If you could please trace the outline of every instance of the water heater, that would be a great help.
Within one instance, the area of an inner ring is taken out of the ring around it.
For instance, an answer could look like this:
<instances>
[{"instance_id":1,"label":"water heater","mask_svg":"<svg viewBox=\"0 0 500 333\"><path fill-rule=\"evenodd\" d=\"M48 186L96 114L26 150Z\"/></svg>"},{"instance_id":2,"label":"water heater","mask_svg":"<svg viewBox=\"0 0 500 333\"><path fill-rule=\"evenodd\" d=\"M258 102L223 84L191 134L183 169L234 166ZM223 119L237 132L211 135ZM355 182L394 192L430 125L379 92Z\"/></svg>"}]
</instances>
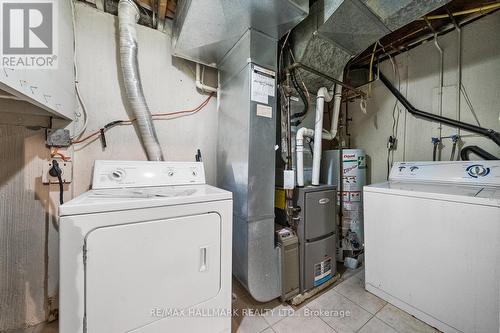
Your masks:
<instances>
[{"instance_id":1,"label":"water heater","mask_svg":"<svg viewBox=\"0 0 500 333\"><path fill-rule=\"evenodd\" d=\"M366 183L366 156L363 150L359 149L344 149L342 150L332 150L324 151L322 156L321 179L321 183L337 186L337 202L342 210L342 216L339 235L343 239L342 246L343 250L361 250L364 242L363 223L363 210L362 193L363 187Z\"/></svg>"}]
</instances>

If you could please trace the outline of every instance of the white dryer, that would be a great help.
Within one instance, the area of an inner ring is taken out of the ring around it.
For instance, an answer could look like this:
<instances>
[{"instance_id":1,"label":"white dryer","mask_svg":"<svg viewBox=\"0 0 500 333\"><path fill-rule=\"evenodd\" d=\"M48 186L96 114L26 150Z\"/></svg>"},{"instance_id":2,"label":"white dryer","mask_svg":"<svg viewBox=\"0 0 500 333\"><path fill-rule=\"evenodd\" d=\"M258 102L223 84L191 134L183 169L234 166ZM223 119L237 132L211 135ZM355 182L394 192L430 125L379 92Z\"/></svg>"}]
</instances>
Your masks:
<instances>
[{"instance_id":1,"label":"white dryer","mask_svg":"<svg viewBox=\"0 0 500 333\"><path fill-rule=\"evenodd\" d=\"M365 245L365 289L444 332L486 333L499 331L500 237L500 161L455 161L451 162L416 162L396 163L391 170L389 182L364 187Z\"/></svg>"},{"instance_id":2,"label":"white dryer","mask_svg":"<svg viewBox=\"0 0 500 333\"><path fill-rule=\"evenodd\" d=\"M203 163L192 162L95 161L92 190L60 206L60 310L59 325L61 333L188 332L231 332L231 262L232 240L232 193L205 184Z\"/></svg>"}]
</instances>

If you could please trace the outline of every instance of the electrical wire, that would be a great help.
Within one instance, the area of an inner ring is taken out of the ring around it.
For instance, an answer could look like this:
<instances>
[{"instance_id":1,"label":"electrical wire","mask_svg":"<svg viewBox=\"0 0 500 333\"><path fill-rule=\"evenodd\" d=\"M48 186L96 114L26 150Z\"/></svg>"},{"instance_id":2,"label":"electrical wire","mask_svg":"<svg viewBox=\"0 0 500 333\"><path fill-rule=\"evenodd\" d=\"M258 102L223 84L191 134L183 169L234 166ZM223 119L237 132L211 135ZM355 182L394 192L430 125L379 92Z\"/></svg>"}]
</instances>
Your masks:
<instances>
[{"instance_id":1,"label":"electrical wire","mask_svg":"<svg viewBox=\"0 0 500 333\"><path fill-rule=\"evenodd\" d=\"M399 106L399 102L396 98L393 109L392 114L393 123L392 126L392 133L391 138L397 141L398 134L400 114L401 114L401 110ZM399 71L399 68L396 63L394 58L388 53L386 51L382 44L378 40L375 46L379 45L385 55L387 55L391 63L393 71L394 79L395 81L397 78L398 91L401 87L401 79ZM394 151L396 150L393 145L396 143L388 143L387 156L387 179L389 176L390 169L394 161ZM377 69L381 67L377 66Z\"/></svg>"},{"instance_id":2,"label":"electrical wire","mask_svg":"<svg viewBox=\"0 0 500 333\"><path fill-rule=\"evenodd\" d=\"M71 158L64 155L64 154L59 152L59 147L56 147L53 151L51 150L50 154L51 158L55 158L53 157L58 156L64 161L69 161Z\"/></svg>"},{"instance_id":3,"label":"electrical wire","mask_svg":"<svg viewBox=\"0 0 500 333\"><path fill-rule=\"evenodd\" d=\"M77 43L76 26L75 9L74 0L70 0L72 16L73 40L73 65L75 81L75 90L77 98L82 110L83 115L83 125L77 130L71 138L73 140L79 138L85 131L88 125L88 113L87 108L79 88L79 77L77 61ZM78 118L82 117L81 113L77 112L77 116Z\"/></svg>"},{"instance_id":4,"label":"electrical wire","mask_svg":"<svg viewBox=\"0 0 500 333\"><path fill-rule=\"evenodd\" d=\"M374 45L370 60L369 71L369 77L368 81L369 81L367 97L371 97L372 88L373 72L373 65L375 54L377 50L377 46L380 44L378 40Z\"/></svg>"},{"instance_id":5,"label":"electrical wire","mask_svg":"<svg viewBox=\"0 0 500 333\"><path fill-rule=\"evenodd\" d=\"M179 111L167 113L158 113L152 114L153 120L168 120L175 119L178 117L170 118L162 118L164 117L190 115L192 115L200 111L208 104L210 100L214 95L212 92L200 105L193 109ZM97 130L78 140L70 142L73 144L77 144L85 142L92 138L96 138L102 133L101 129L105 131L115 126L120 125L131 125L137 120L134 118L131 119L123 120L116 120L109 123L105 125L101 128Z\"/></svg>"}]
</instances>

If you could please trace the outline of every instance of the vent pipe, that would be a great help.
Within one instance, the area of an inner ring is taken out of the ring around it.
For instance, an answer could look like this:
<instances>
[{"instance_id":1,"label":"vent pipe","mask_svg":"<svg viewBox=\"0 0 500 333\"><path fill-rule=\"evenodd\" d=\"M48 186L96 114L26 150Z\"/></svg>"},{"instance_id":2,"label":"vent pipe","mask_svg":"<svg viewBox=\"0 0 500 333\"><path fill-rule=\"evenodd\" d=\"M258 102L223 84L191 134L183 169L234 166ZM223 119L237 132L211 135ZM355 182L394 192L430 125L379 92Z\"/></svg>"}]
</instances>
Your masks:
<instances>
[{"instance_id":1,"label":"vent pipe","mask_svg":"<svg viewBox=\"0 0 500 333\"><path fill-rule=\"evenodd\" d=\"M151 113L146 102L142 87L138 65L138 51L136 25L139 19L139 9L133 0L120 0L118 7L120 59L122 72L126 94L129 103L137 122L139 134L147 155L148 160L156 161L160 161L164 160L163 156L153 123Z\"/></svg>"}]
</instances>

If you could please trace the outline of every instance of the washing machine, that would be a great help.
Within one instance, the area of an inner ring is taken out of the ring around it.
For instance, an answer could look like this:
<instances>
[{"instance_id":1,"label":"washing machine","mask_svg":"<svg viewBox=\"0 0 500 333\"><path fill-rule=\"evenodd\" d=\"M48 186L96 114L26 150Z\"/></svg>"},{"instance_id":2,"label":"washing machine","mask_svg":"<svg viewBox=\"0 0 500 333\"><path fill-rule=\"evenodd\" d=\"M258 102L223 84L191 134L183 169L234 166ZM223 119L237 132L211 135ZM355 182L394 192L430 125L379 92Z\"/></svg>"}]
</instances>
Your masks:
<instances>
[{"instance_id":1,"label":"washing machine","mask_svg":"<svg viewBox=\"0 0 500 333\"><path fill-rule=\"evenodd\" d=\"M208 326L211 332L230 332L231 322L232 193L205 184L204 164L197 162L97 161L95 161L92 189L60 207L60 306L59 327L61 333L184 332L207 332Z\"/></svg>"},{"instance_id":2,"label":"washing machine","mask_svg":"<svg viewBox=\"0 0 500 333\"><path fill-rule=\"evenodd\" d=\"M499 331L500 232L500 161L455 161L451 162L397 162L391 169L389 181L364 187L365 245L365 289L443 332L489 333Z\"/></svg>"}]
</instances>

